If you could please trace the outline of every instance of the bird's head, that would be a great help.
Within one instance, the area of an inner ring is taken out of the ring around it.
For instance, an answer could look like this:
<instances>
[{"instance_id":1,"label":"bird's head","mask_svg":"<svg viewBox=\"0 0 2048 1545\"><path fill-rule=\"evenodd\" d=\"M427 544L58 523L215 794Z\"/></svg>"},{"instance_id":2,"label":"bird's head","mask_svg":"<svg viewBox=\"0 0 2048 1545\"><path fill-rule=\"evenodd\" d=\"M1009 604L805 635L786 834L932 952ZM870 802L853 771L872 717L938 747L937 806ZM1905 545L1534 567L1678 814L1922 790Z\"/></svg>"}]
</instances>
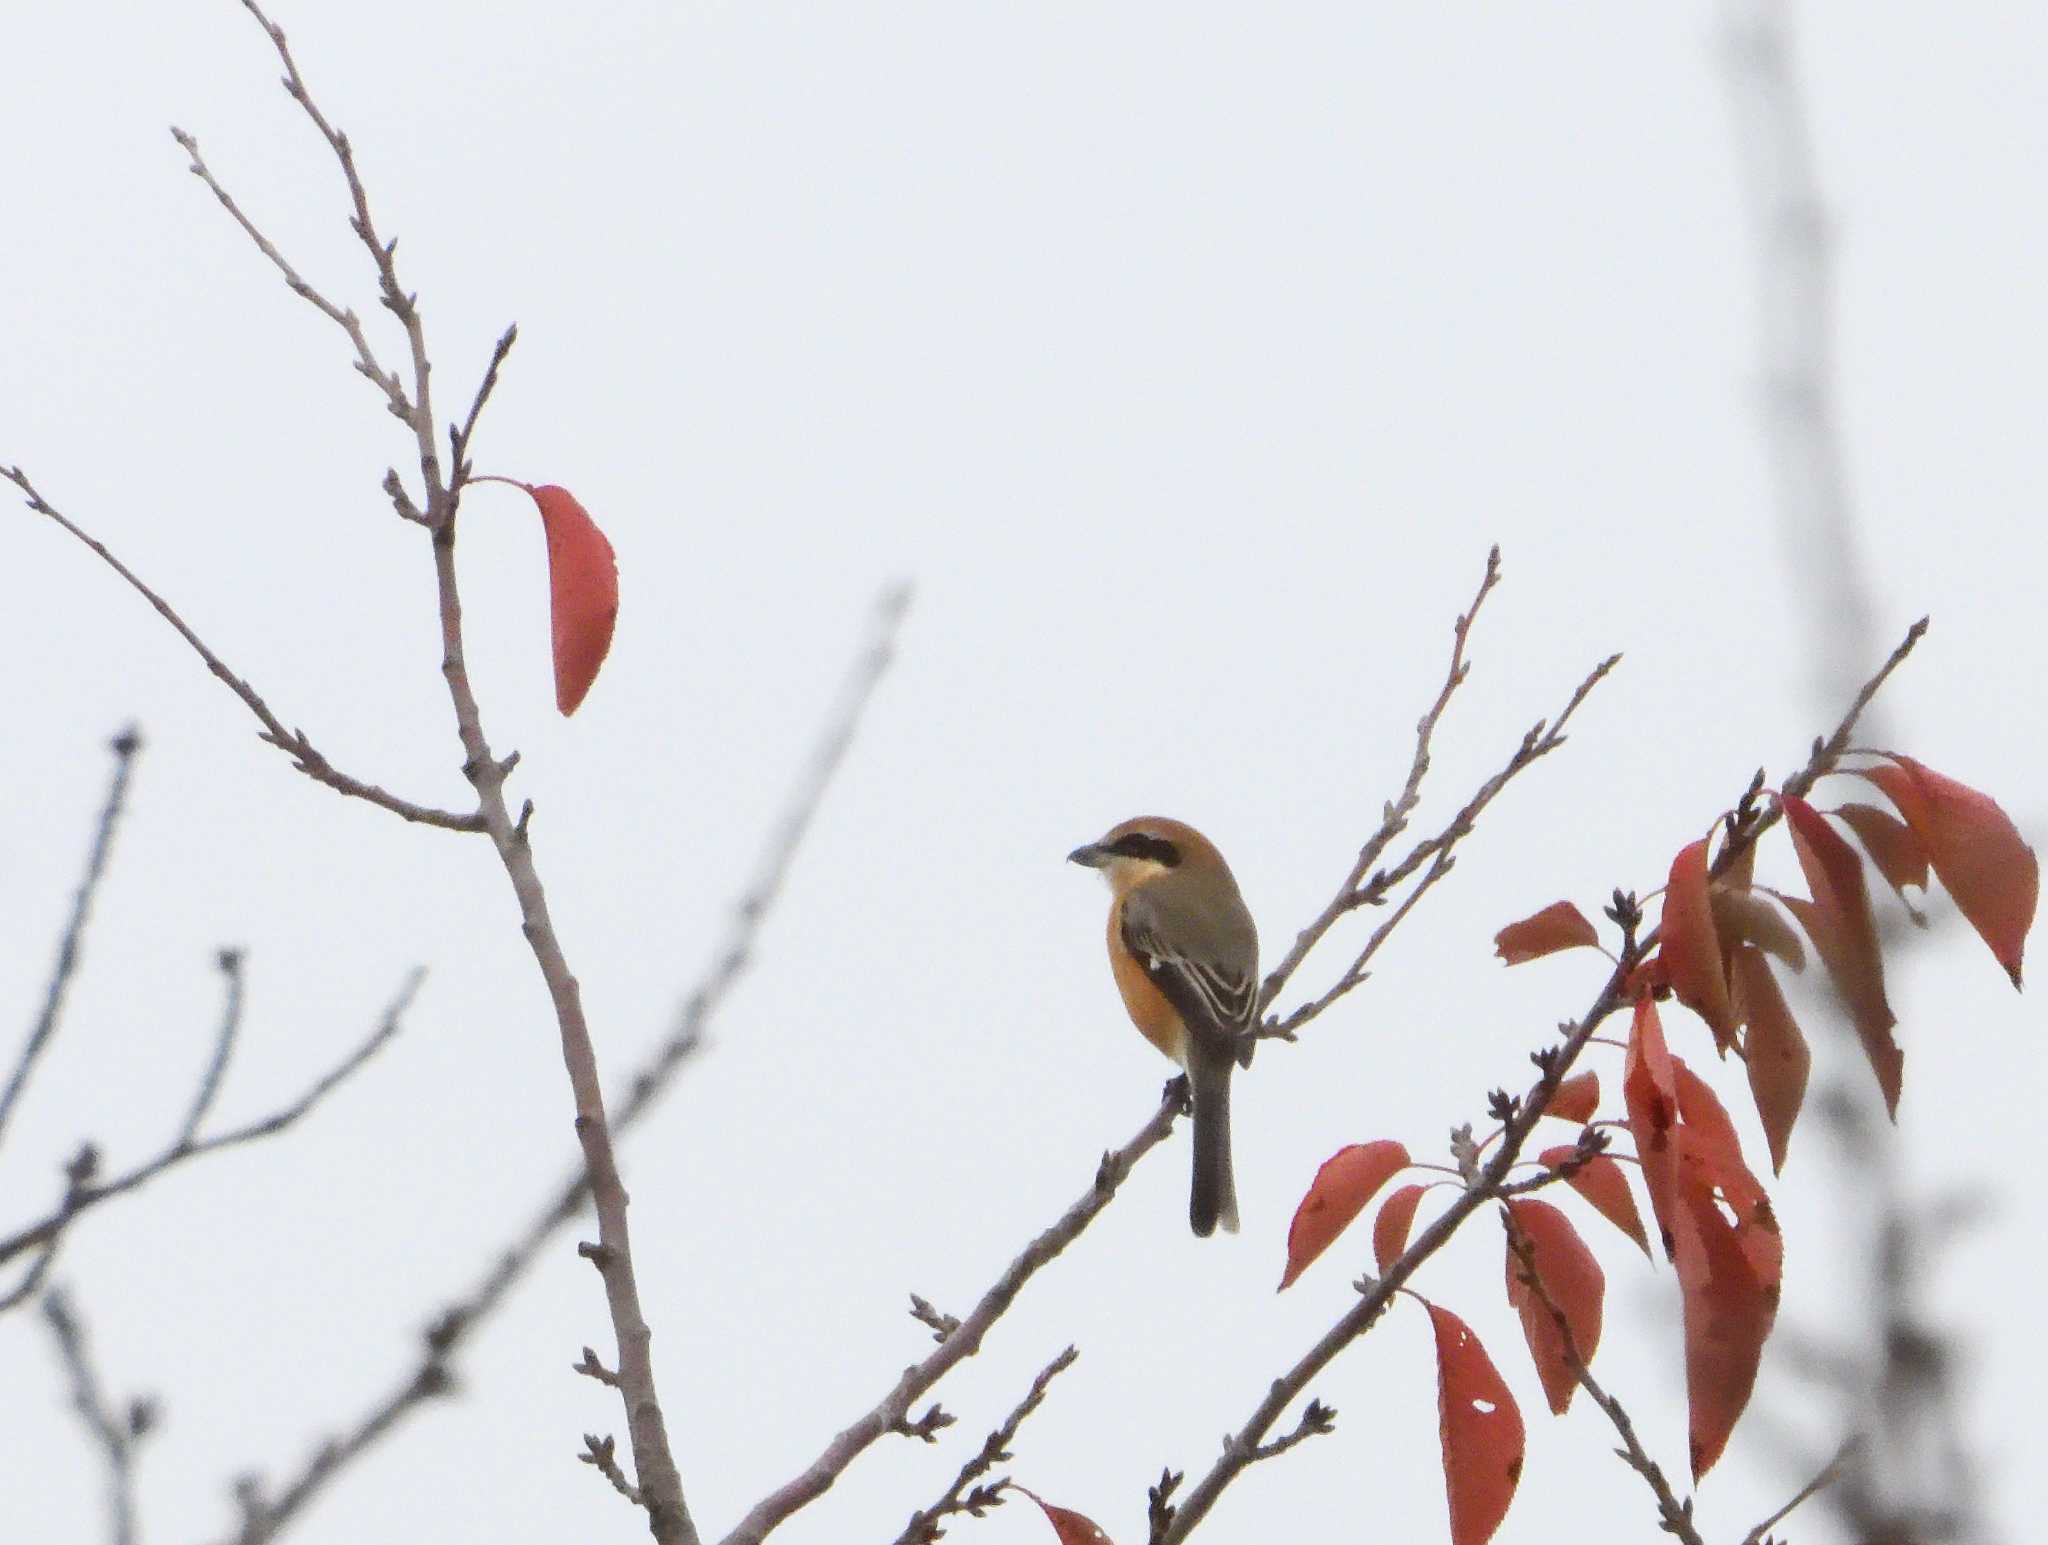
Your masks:
<instances>
[{"instance_id":1,"label":"bird's head","mask_svg":"<svg viewBox=\"0 0 2048 1545\"><path fill-rule=\"evenodd\" d=\"M1136 817L1117 824L1097 840L1077 848L1068 855L1068 861L1101 871L1114 893L1121 896L1135 886L1164 873L1184 867L1223 867L1221 856L1207 839L1187 824L1161 817Z\"/></svg>"}]
</instances>

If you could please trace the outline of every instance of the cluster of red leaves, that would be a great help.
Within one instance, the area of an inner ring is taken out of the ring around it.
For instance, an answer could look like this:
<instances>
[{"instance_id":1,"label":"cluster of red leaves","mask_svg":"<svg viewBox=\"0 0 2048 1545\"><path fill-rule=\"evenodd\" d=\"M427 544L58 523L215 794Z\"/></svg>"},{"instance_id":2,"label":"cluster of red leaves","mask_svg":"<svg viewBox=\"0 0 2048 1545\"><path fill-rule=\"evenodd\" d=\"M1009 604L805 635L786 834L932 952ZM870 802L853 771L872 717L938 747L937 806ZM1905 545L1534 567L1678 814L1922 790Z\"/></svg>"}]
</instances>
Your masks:
<instances>
[{"instance_id":1,"label":"cluster of red leaves","mask_svg":"<svg viewBox=\"0 0 2048 1545\"><path fill-rule=\"evenodd\" d=\"M1793 796L1779 801L1810 896L1785 895L1753 884L1753 849L1714 870L1707 839L1686 845L1671 862L1656 945L1627 984L1635 1003L1621 1098L1663 1253L1675 1268L1681 1291L1692 1469L1696 1480L1717 1462L1751 1393L1779 1301L1784 1246L1767 1194L1743 1156L1733 1123L1712 1087L1666 1045L1656 1000L1673 996L1705 1022L1718 1052L1742 1056L1775 1171L1781 1170L1808 1081L1809 1051L1769 963L1803 971L1808 939L1851 1018L1890 1109L1897 1107L1903 1064L1884 990L1878 937L1859 855L1828 817L1848 828L1894 891L1926 887L1931 868L2017 985L2038 887L2036 859L1996 802L1899 754L1861 772L1898 810L1852 803L1825 814ZM1538 1199L1509 1199L1506 1284L1549 1408L1562 1414L1599 1345L1605 1281L1597 1260L1564 1211ZM1511 1393L1469 1327L1447 1310L1428 1304L1438 1352L1441 1437L1453 1545L1483 1545L1503 1518L1522 1468L1524 1429ZM1382 1140L1344 1147L1322 1166L1293 1217L1281 1287L1290 1286L1411 1160L1402 1143ZM1541 1150L1536 1158L1648 1254L1654 1254L1622 1164L1586 1139ZM1500 931L1495 945L1509 965L1599 942L1597 931L1574 904L1562 900ZM1383 1273L1406 1249L1427 1184L1403 1184L1385 1197L1371 1230L1374 1255ZM1601 1103L1598 1074L1588 1070L1560 1082L1543 1114L1590 1125Z\"/></svg>"}]
</instances>

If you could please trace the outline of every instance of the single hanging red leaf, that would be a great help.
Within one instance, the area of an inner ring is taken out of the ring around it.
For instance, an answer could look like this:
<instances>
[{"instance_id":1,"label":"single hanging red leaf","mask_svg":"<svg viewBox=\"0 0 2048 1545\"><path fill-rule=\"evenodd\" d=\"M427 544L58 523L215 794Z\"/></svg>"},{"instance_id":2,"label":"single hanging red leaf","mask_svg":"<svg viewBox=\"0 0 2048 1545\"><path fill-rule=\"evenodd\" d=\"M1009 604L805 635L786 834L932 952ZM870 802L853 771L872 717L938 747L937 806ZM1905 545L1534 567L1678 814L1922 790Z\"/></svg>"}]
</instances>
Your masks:
<instances>
[{"instance_id":1,"label":"single hanging red leaf","mask_svg":"<svg viewBox=\"0 0 2048 1545\"><path fill-rule=\"evenodd\" d=\"M612 639L619 603L617 568L613 547L573 495L557 485L524 485L536 503L543 523L549 561L553 653L558 711L567 717L580 706L608 652Z\"/></svg>"},{"instance_id":2,"label":"single hanging red leaf","mask_svg":"<svg viewBox=\"0 0 2048 1545\"><path fill-rule=\"evenodd\" d=\"M1400 1142L1383 1140L1346 1146L1324 1162L1300 1204L1289 1228L1286 1265L1278 1290L1285 1290L1351 1223L1388 1179L1411 1162L1407 1151Z\"/></svg>"},{"instance_id":3,"label":"single hanging red leaf","mask_svg":"<svg viewBox=\"0 0 2048 1545\"><path fill-rule=\"evenodd\" d=\"M1796 931L1768 898L1752 890L1718 883L1710 888L1709 900L1725 959L1741 944L1754 945L1777 957L1794 971L1803 971L1807 955Z\"/></svg>"},{"instance_id":4,"label":"single hanging red leaf","mask_svg":"<svg viewBox=\"0 0 2048 1545\"><path fill-rule=\"evenodd\" d=\"M1811 1059L1807 1044L1761 952L1746 945L1733 958L1733 982L1738 1008L1746 1027L1743 1046L1749 1082L1771 1153L1774 1174L1781 1173L1793 1128L1800 1113L1808 1081Z\"/></svg>"},{"instance_id":5,"label":"single hanging red leaf","mask_svg":"<svg viewBox=\"0 0 2048 1545\"><path fill-rule=\"evenodd\" d=\"M1895 766L1877 765L1862 772L1890 798L1931 859L1935 873L2017 987L2021 985L2023 947L2035 913L2039 888L2038 859L1996 801L1903 755L1888 753Z\"/></svg>"},{"instance_id":6,"label":"single hanging red leaf","mask_svg":"<svg viewBox=\"0 0 2048 1545\"><path fill-rule=\"evenodd\" d=\"M1598 947L1598 933L1575 905L1568 901L1558 901L1528 917L1504 927L1495 936L1497 953L1505 964L1514 965L1573 947Z\"/></svg>"},{"instance_id":7,"label":"single hanging red leaf","mask_svg":"<svg viewBox=\"0 0 2048 1545\"><path fill-rule=\"evenodd\" d=\"M1080 1513L1050 1504L1029 1489L1011 1481L1011 1487L1028 1497L1039 1506L1052 1527L1060 1545L1114 1545L1109 1536L1097 1525Z\"/></svg>"},{"instance_id":8,"label":"single hanging red leaf","mask_svg":"<svg viewBox=\"0 0 2048 1545\"><path fill-rule=\"evenodd\" d=\"M1520 1200L1507 1203L1516 1228L1531 1243L1534 1273L1570 1328L1572 1349L1589 1367L1600 1340L1604 1301L1604 1275L1595 1257L1562 1211L1539 1200ZM1506 1289L1509 1302L1517 1311L1551 1411L1563 1415L1579 1384L1555 1315L1539 1293L1525 1281L1523 1266L1510 1241L1506 1255Z\"/></svg>"},{"instance_id":9,"label":"single hanging red leaf","mask_svg":"<svg viewBox=\"0 0 2048 1545\"><path fill-rule=\"evenodd\" d=\"M1683 1127L1678 1132L1679 1161L1675 1168L1675 1261L1682 1295L1692 1471L1697 1482L1717 1461L1752 1392L1763 1347L1771 1329L1779 1299L1782 1270L1782 1242L1768 1202L1752 1175L1717 1144L1697 1143Z\"/></svg>"},{"instance_id":10,"label":"single hanging red leaf","mask_svg":"<svg viewBox=\"0 0 2048 1545\"><path fill-rule=\"evenodd\" d=\"M1880 947L1864 883L1861 859L1820 813L1802 799L1787 796L1781 802L1787 816L1795 851L1812 893L1812 901L1781 897L1808 933L1850 1015L1885 1098L1888 1112L1895 1114L1901 1088L1903 1056L1890 1034L1896 1022L1885 996Z\"/></svg>"},{"instance_id":11,"label":"single hanging red leaf","mask_svg":"<svg viewBox=\"0 0 2048 1545\"><path fill-rule=\"evenodd\" d=\"M1396 1189L1382 1205L1374 1223L1373 1238L1375 1257L1380 1271L1384 1274L1405 1250L1418 1204L1426 1188L1423 1184L1409 1184Z\"/></svg>"},{"instance_id":12,"label":"single hanging red leaf","mask_svg":"<svg viewBox=\"0 0 2048 1545\"><path fill-rule=\"evenodd\" d=\"M1428 1302L1437 1353L1440 1432L1452 1545L1485 1545L1498 1528L1510 1504L1524 1464L1525 1432L1517 1405L1483 1346L1458 1315Z\"/></svg>"},{"instance_id":13,"label":"single hanging red leaf","mask_svg":"<svg viewBox=\"0 0 2048 1545\"><path fill-rule=\"evenodd\" d=\"M1677 1092L1674 1072L1653 999L1644 997L1637 999L1625 1065L1623 1100L1665 1255L1670 1258L1673 1251L1672 1218L1675 1205L1672 1195L1674 1156L1670 1133L1678 1118Z\"/></svg>"},{"instance_id":14,"label":"single hanging red leaf","mask_svg":"<svg viewBox=\"0 0 2048 1545\"><path fill-rule=\"evenodd\" d=\"M1597 1071L1589 1071L1562 1080L1543 1114L1581 1124L1589 1121L1597 1110L1600 1090Z\"/></svg>"},{"instance_id":15,"label":"single hanging red leaf","mask_svg":"<svg viewBox=\"0 0 2048 1545\"><path fill-rule=\"evenodd\" d=\"M1722 953L1709 898L1706 838L1682 847L1671 865L1660 923L1660 950L1667 979L1678 998L1706 1021L1723 1053L1734 1043L1735 1025L1722 966Z\"/></svg>"},{"instance_id":16,"label":"single hanging red leaf","mask_svg":"<svg viewBox=\"0 0 2048 1545\"><path fill-rule=\"evenodd\" d=\"M1649 1258L1654 1259L1646 1232L1626 1178L1624 1167L1613 1157L1602 1154L1594 1157L1566 1177L1566 1182L1585 1200L1636 1243ZM1543 1150L1538 1157L1540 1162L1553 1171L1563 1170L1578 1151L1575 1145L1563 1145Z\"/></svg>"}]
</instances>

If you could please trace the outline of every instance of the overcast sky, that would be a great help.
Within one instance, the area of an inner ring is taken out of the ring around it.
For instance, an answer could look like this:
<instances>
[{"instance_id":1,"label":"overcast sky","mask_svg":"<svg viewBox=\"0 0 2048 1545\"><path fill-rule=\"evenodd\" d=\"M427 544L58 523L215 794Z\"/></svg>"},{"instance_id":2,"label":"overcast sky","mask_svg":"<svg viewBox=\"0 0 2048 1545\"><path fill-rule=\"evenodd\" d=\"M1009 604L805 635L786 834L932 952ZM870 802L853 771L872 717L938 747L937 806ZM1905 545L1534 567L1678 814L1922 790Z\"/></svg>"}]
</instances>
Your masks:
<instances>
[{"instance_id":1,"label":"overcast sky","mask_svg":"<svg viewBox=\"0 0 2048 1545\"><path fill-rule=\"evenodd\" d=\"M1562 751L1506 794L1360 992L1237 1086L1241 1236L1191 1239L1178 1134L937 1395L961 1420L937 1450L890 1439L782 1533L793 1543L892 1538L1065 1343L1082 1353L1017 1442L1014 1474L1132 1545L1161 1467L1202 1471L1268 1386L1349 1304L1364 1234L1275 1299L1287 1217L1322 1157L1365 1137L1433 1149L1598 989L1591 954L1504 971L1489 936L1545 901L1651 887L1762 765L1782 778L1841 712L1814 652L1835 593L1784 534L1762 431L1757 251L1740 169L1723 16L1713 6L627 5L276 0L317 98L349 135L428 324L441 405L463 401L506 322L522 336L475 451L482 470L575 489L617 544L624 600L612 659L573 721L553 711L541 537L522 495L481 488L466 501L461 552L472 666L494 744L523 753L513 784L610 1074L658 1043L698 974L887 583L918 587L899 655L738 994L664 1110L625 1145L643 1295L685 1487L711 1534L795 1471L930 1347L907 1293L959 1313L1150 1113L1167 1066L1127 1026L1101 959L1102 887L1062 856L1121 817L1152 810L1196 822L1230 855L1273 960L1322 905L1398 784L1490 542L1506 556L1420 817L1441 821L1605 653L1627 652ZM0 1019L32 1020L121 724L148 739L65 1029L0 1151L0 1233L47 1206L80 1139L138 1158L177 1123L218 1015L217 948L248 951L248 1016L223 1115L267 1112L363 1035L412 966L431 973L399 1042L287 1140L196 1164L83 1221L58 1262L113 1386L164 1400L139 1476L146 1539L196 1541L225 1529L234 1474L284 1475L408 1364L420 1328L520 1223L574 1155L557 1035L499 868L482 841L408 826L302 779L157 617L62 531L23 512L0 520L5 703ZM330 156L288 98L263 35L231 0L39 8L10 24L0 457L111 546L343 768L429 803L462 804L424 541L376 487L409 447L329 324L291 295L196 180L166 130L183 126L254 219L396 357ZM2041 535L2048 12L2005 5L1874 7L1798 6L1799 61L1839 248L1839 407L1878 658L1924 612L1934 630L1885 697L1885 735L2045 830ZM2043 1188L2028 1181L2045 1088L2039 1018L1937 896L1935 933L1892 981L1908 1068L1895 1149L1917 1200L1967 1191L1986 1209L1932 1272L1928 1312L1961 1335L1969 1428L2000 1537L2033 1518ZM430 1410L329 1493L296 1541L637 1539L642 1522L573 1457L583 1431L624 1431L614 1396L568 1371L582 1344L611 1347L599 1286L566 1239L465 1359L463 1399ZM1314 1384L1340 1427L1240 1481L1202 1538L1443 1538L1430 1336L1407 1305ZM1781 1185L1787 1298L1756 1405L1698 1503L1712 1538L1737 1540L1825 1458L1839 1414L1787 1368L1792 1332L1859 1333L1858 1190L1803 1129ZM1426 1268L1417 1285L1470 1318L1524 1404L1530 1459L1502 1541L1649 1536L1653 1511L1596 1410L1544 1416L1486 1224ZM0 1495L22 1540L102 1539L100 1476L36 1317L0 1322ZM1611 1283L1600 1367L1671 1471L1685 1468L1673 1281L1589 1223ZM1016 1505L953 1530L960 1542L1046 1541L1044 1522ZM1862 1074L1809 995L1821 1069ZM1674 1011L1676 1048L1706 1062L1704 1031Z\"/></svg>"}]
</instances>

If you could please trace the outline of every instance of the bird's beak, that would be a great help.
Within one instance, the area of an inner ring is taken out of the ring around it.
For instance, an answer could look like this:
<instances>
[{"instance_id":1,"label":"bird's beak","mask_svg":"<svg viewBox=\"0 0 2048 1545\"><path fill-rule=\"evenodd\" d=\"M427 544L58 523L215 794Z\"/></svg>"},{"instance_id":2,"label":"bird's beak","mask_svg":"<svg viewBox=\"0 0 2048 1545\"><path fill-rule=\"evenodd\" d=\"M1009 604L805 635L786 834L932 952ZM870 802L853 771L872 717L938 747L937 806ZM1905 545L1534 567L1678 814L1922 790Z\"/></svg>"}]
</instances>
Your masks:
<instances>
[{"instance_id":1,"label":"bird's beak","mask_svg":"<svg viewBox=\"0 0 2048 1545\"><path fill-rule=\"evenodd\" d=\"M1099 845L1091 843L1077 848L1068 855L1069 862L1092 868L1101 869L1109 860L1111 855Z\"/></svg>"}]
</instances>

